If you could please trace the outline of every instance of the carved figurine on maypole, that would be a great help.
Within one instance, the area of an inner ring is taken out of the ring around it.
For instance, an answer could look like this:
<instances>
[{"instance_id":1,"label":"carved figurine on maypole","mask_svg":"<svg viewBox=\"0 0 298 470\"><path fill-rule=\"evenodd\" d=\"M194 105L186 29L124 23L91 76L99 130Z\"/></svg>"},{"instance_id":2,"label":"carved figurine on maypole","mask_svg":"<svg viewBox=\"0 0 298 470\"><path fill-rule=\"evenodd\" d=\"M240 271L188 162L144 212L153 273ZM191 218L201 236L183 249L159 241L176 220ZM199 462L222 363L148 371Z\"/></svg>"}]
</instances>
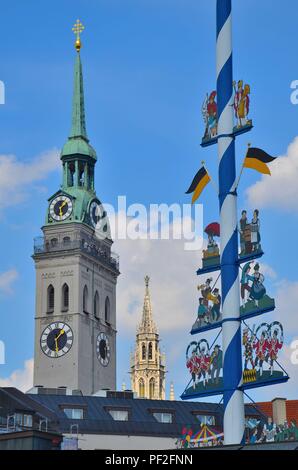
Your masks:
<instances>
[{"instance_id":1,"label":"carved figurine on maypole","mask_svg":"<svg viewBox=\"0 0 298 470\"><path fill-rule=\"evenodd\" d=\"M251 222L249 222L246 209L242 211L240 220L239 221L240 245L240 258L244 258L247 259L251 256L255 258L258 255L262 256L263 253L261 245L261 236L260 232L261 226L260 221L259 210L255 209L252 217Z\"/></svg>"},{"instance_id":2,"label":"carved figurine on maypole","mask_svg":"<svg viewBox=\"0 0 298 470\"><path fill-rule=\"evenodd\" d=\"M241 317L246 318L256 316L271 311L275 309L275 301L267 295L265 286L264 285L265 277L261 270L260 264L253 261L245 264L243 268L240 283L240 290L242 305L240 308Z\"/></svg>"},{"instance_id":3,"label":"carved figurine on maypole","mask_svg":"<svg viewBox=\"0 0 298 470\"><path fill-rule=\"evenodd\" d=\"M277 361L279 351L282 349L284 341L282 323L275 321L270 324L266 323L261 323L254 333L255 325L252 330L248 326L244 327L242 340L244 361L243 381L248 387L253 385L258 386L271 381L275 382L282 381L288 377L284 370ZM280 369L275 371L275 366Z\"/></svg>"},{"instance_id":4,"label":"carved figurine on maypole","mask_svg":"<svg viewBox=\"0 0 298 470\"><path fill-rule=\"evenodd\" d=\"M213 222L207 226L204 230L208 237L207 248L203 250L203 256L202 260L203 264L203 268L208 268L213 266L218 268L220 264L220 255L218 243L213 239L216 237L220 237L220 226L218 222Z\"/></svg>"},{"instance_id":5,"label":"carved figurine on maypole","mask_svg":"<svg viewBox=\"0 0 298 470\"><path fill-rule=\"evenodd\" d=\"M218 323L220 323L222 319L221 306L221 297L219 289L215 287L218 280L218 278L213 285L213 277L208 277L203 284L199 284L196 288L200 291L200 295L196 321L195 322L192 327L191 334L195 334L201 331L205 331L211 329L216 328Z\"/></svg>"},{"instance_id":6,"label":"carved figurine on maypole","mask_svg":"<svg viewBox=\"0 0 298 470\"><path fill-rule=\"evenodd\" d=\"M209 343L206 339L202 339L197 342L195 340L189 344L186 351L186 366L191 375L191 379L181 398L191 395L193 396L199 394L218 394L220 389L222 388L222 378L223 356L221 345L217 344L210 347Z\"/></svg>"},{"instance_id":7,"label":"carved figurine on maypole","mask_svg":"<svg viewBox=\"0 0 298 470\"><path fill-rule=\"evenodd\" d=\"M203 119L205 126L205 130L203 138L203 141L209 141L217 137L217 107L216 98L217 92L213 91L209 96L208 92L202 106L202 111Z\"/></svg>"},{"instance_id":8,"label":"carved figurine on maypole","mask_svg":"<svg viewBox=\"0 0 298 470\"><path fill-rule=\"evenodd\" d=\"M252 120L248 120L248 116L250 108L250 85L246 84L243 89L243 80L238 80L237 90L236 87L236 81L233 82L234 92L234 107L235 115L237 122L236 126L235 131L247 127L252 128Z\"/></svg>"}]
</instances>

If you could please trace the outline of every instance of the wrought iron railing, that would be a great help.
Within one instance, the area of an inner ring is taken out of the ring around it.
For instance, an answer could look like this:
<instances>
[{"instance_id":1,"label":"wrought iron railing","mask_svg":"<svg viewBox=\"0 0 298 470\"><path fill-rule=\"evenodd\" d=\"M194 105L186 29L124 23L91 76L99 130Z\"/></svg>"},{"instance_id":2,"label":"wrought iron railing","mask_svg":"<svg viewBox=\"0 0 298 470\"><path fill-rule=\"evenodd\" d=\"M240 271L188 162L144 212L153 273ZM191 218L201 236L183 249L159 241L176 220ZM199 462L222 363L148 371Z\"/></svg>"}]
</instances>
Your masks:
<instances>
[{"instance_id":1,"label":"wrought iron railing","mask_svg":"<svg viewBox=\"0 0 298 470\"><path fill-rule=\"evenodd\" d=\"M95 258L104 264L114 269L119 270L119 256L115 253L111 252L110 254L106 251L102 249L98 248L96 244L89 242L84 239L78 239L72 240L67 237L66 236L64 240L60 241L54 238L52 239L48 239L44 237L39 237L34 239L34 253L35 255L65 251L77 250L81 250L86 253Z\"/></svg>"}]
</instances>

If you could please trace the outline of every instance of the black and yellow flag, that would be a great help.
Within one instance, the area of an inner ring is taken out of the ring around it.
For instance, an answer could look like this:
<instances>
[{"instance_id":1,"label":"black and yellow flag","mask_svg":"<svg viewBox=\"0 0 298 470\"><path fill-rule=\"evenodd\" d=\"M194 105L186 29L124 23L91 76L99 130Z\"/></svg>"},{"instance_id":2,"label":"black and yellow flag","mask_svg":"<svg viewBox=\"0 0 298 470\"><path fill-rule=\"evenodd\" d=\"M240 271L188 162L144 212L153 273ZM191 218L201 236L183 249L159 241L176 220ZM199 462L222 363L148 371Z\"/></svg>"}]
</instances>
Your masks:
<instances>
[{"instance_id":1,"label":"black and yellow flag","mask_svg":"<svg viewBox=\"0 0 298 470\"><path fill-rule=\"evenodd\" d=\"M186 194L190 194L193 193L192 202L192 204L197 200L205 187L211 180L205 168L203 167L202 167L195 176Z\"/></svg>"},{"instance_id":2,"label":"black and yellow flag","mask_svg":"<svg viewBox=\"0 0 298 470\"><path fill-rule=\"evenodd\" d=\"M270 169L269 168L267 164L275 160L276 158L271 156L264 151L258 148L250 147L248 150L243 166L247 168L253 169L261 173L271 175Z\"/></svg>"}]
</instances>

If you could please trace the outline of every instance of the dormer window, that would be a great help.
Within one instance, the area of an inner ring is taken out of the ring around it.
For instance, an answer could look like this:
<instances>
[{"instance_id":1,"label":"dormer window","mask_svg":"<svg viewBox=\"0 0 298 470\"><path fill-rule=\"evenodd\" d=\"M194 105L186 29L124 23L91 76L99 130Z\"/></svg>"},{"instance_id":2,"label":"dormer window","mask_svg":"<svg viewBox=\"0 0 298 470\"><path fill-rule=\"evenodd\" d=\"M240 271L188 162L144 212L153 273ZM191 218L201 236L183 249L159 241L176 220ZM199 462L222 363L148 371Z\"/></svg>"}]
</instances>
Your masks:
<instances>
[{"instance_id":1,"label":"dormer window","mask_svg":"<svg viewBox=\"0 0 298 470\"><path fill-rule=\"evenodd\" d=\"M202 424L204 424L210 426L215 426L215 417L214 415L204 414L200 412L196 413L193 413L198 421Z\"/></svg>"},{"instance_id":2,"label":"dormer window","mask_svg":"<svg viewBox=\"0 0 298 470\"><path fill-rule=\"evenodd\" d=\"M122 408L106 407L105 409L110 415L113 419L115 421L129 421L130 409L128 408Z\"/></svg>"},{"instance_id":3,"label":"dormer window","mask_svg":"<svg viewBox=\"0 0 298 470\"><path fill-rule=\"evenodd\" d=\"M153 412L153 415L156 420L160 423L166 424L170 424L173 423L173 413L171 412L160 412L156 411L158 412Z\"/></svg>"},{"instance_id":4,"label":"dormer window","mask_svg":"<svg viewBox=\"0 0 298 470\"><path fill-rule=\"evenodd\" d=\"M64 409L63 407L63 412L64 412L68 419L74 419L79 420L84 419L84 409L82 408L77 408L65 407Z\"/></svg>"}]
</instances>

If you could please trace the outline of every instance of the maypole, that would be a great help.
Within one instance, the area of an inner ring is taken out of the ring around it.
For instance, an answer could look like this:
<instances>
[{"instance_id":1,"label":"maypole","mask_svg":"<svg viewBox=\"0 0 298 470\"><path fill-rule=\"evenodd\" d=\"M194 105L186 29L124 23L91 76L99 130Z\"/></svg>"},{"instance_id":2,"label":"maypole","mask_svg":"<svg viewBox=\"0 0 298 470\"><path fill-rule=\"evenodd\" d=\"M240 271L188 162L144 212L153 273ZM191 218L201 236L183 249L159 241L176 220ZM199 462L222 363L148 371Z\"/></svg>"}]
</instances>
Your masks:
<instances>
[{"instance_id":1,"label":"maypole","mask_svg":"<svg viewBox=\"0 0 298 470\"><path fill-rule=\"evenodd\" d=\"M233 133L234 122L233 113L233 98L232 41L232 13L231 0L217 0L217 43L216 47L217 69L218 130L219 187L220 220L221 224L221 270L223 319L222 328L223 337L224 389L224 444L240 444L244 437L244 406L243 391L238 389L242 383L242 358L241 335L239 281L238 248L237 213L237 195L235 190L236 182L235 149L235 141Z\"/></svg>"},{"instance_id":2,"label":"maypole","mask_svg":"<svg viewBox=\"0 0 298 470\"><path fill-rule=\"evenodd\" d=\"M270 176L270 168L266 165L276 159L259 148L248 146L241 170L240 176L236 179L235 144L235 137L252 130L252 120L248 119L250 86L239 79L237 90L233 78L232 41L232 0L217 0L217 13L216 68L217 88L206 96L202 109L205 127L201 145L205 147L217 144L218 148L219 200L220 222L211 222L204 230L208 237L207 249L203 250L202 268L197 271L198 276L209 274L208 278L197 286L200 293L197 317L191 329L191 335L197 335L209 330L222 328L211 345L205 338L190 342L186 350L186 365L192 378L180 398L184 400L222 394L223 400L224 444L240 444L244 442L245 428L244 390L285 382L290 378L277 360L277 352L283 347L283 327L279 322L265 323L251 329L246 323L242 335L241 322L251 318L271 312L275 309L275 300L268 295L263 283L265 279L256 260L264 255L261 245L259 210L255 209L250 223L247 218L247 211L243 209L238 227L237 218L237 188L244 168L249 168ZM204 164L195 176L186 194L193 194L192 203L196 202L211 178ZM210 274L216 271L221 271L214 282ZM221 295L216 285L221 275ZM220 236L220 248L213 238ZM244 264L242 269L241 282L239 278L239 267ZM217 341L222 332L222 347ZM234 125L234 111L237 119L237 126ZM238 237L240 233L240 253L238 247ZM242 303L240 307L240 282ZM244 371L241 365L244 357Z\"/></svg>"}]
</instances>

